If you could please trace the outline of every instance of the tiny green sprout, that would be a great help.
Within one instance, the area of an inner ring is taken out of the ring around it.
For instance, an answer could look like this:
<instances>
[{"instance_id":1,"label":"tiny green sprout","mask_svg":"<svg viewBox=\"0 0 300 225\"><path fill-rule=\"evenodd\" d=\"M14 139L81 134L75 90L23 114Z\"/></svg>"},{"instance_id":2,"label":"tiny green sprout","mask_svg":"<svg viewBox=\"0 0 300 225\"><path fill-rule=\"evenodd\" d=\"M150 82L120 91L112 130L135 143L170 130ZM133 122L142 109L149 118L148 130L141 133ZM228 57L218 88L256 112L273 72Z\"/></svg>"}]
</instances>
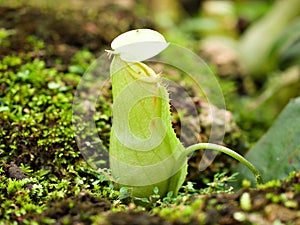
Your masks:
<instances>
[{"instance_id":1,"label":"tiny green sprout","mask_svg":"<svg viewBox=\"0 0 300 225\"><path fill-rule=\"evenodd\" d=\"M128 198L130 195L130 193L127 187L122 187L122 189L121 187L119 191L120 195L120 199L122 199L120 200Z\"/></svg>"},{"instance_id":2,"label":"tiny green sprout","mask_svg":"<svg viewBox=\"0 0 300 225\"><path fill-rule=\"evenodd\" d=\"M245 192L245 194L244 192L240 198L240 205L243 210L247 211L251 210L251 197L249 193L247 192Z\"/></svg>"},{"instance_id":3,"label":"tiny green sprout","mask_svg":"<svg viewBox=\"0 0 300 225\"><path fill-rule=\"evenodd\" d=\"M188 156L192 151L209 149L225 153L246 165L254 174L258 183L262 183L262 179L256 168L242 156L230 149L219 145L208 143L199 143L185 148L177 137L171 123L170 101L167 89L162 82L161 76L157 74L148 66L140 61L153 57L163 50L168 46L162 35L155 31L147 29L142 29L127 32L117 37L112 43L113 50L108 51L110 55L114 55L110 68L110 72L112 84L113 106L113 120L110 137L109 157L112 176L115 182L118 186L123 191L122 187L127 187L132 196L140 198L149 197L155 189L157 195L164 196L170 191L176 196L186 177L187 173L187 162ZM139 56L138 52L142 52Z\"/></svg>"}]
</instances>

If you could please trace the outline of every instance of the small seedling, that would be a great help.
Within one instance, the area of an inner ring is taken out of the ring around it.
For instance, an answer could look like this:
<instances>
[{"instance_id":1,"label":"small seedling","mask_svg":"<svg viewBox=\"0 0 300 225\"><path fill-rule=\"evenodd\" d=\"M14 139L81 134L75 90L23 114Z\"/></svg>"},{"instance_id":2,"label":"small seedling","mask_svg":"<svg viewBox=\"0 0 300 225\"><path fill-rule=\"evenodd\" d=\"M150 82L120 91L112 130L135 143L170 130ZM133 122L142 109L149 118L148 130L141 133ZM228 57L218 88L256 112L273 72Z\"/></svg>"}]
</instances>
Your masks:
<instances>
[{"instance_id":1,"label":"small seedling","mask_svg":"<svg viewBox=\"0 0 300 225\"><path fill-rule=\"evenodd\" d=\"M158 188L160 197L171 191L176 195L183 183L187 174L187 156L194 151L209 149L225 153L231 156L246 165L254 174L258 183L262 183L262 179L256 168L249 162L240 155L230 149L219 145L208 143L199 143L185 148L177 137L172 127L169 99L169 95L167 89L162 83L161 76L157 74L148 66L140 61L153 57L165 49L168 45L162 35L155 31L147 29L142 29L127 32L117 37L112 43L113 51L107 51L114 57L111 63L110 71L112 83L113 104L113 122L111 131L109 152L110 158L110 168L115 181L120 187L125 186L129 187L132 195L138 197L149 197L153 192L154 188Z\"/></svg>"}]
</instances>

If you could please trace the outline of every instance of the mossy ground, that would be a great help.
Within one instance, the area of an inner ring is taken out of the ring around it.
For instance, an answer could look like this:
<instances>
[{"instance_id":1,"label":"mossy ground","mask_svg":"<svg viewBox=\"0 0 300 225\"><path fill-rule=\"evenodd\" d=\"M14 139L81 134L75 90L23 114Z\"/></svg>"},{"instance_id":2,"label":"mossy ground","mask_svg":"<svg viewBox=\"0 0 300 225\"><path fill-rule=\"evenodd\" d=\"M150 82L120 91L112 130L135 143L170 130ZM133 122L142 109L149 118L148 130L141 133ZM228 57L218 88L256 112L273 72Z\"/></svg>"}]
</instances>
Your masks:
<instances>
[{"instance_id":1,"label":"mossy ground","mask_svg":"<svg viewBox=\"0 0 300 225\"><path fill-rule=\"evenodd\" d=\"M0 224L146 224L177 224L300 224L299 216L300 194L300 174L295 172L287 181L274 181L256 189L245 188L234 192L227 183L234 179L233 169L235 161L220 154L208 169L200 173L196 168L202 153L195 155L190 161L189 177L177 197L170 195L163 197L159 196L159 190L154 190L153 195L146 199L137 200L128 196L126 189L116 190L111 182L88 166L76 145L72 121L72 104L77 85L86 69L109 44L113 37L122 32L133 28L155 26L148 18L140 18L127 9L119 6L107 4L95 7L93 12L80 7L74 9L66 7L55 10L51 7L37 7L13 3L7 3L0 7L1 16L0 25L0 165ZM107 147L108 145L110 126L110 114L111 96L99 99L98 107L102 114L96 118L99 134ZM234 125L226 134L224 142L242 153L247 145L247 139L239 128ZM205 125L200 134L205 141ZM123 18L120 25L118 18ZM200 108L200 103L195 99Z\"/></svg>"}]
</instances>

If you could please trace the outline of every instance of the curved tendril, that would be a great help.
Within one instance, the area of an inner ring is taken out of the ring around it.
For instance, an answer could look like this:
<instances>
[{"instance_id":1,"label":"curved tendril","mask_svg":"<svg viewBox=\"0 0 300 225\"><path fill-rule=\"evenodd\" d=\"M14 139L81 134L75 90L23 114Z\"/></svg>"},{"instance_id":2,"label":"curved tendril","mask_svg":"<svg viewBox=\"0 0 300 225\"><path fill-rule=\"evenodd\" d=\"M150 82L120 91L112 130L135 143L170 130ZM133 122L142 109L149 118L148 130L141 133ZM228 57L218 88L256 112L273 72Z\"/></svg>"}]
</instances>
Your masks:
<instances>
[{"instance_id":1,"label":"curved tendril","mask_svg":"<svg viewBox=\"0 0 300 225\"><path fill-rule=\"evenodd\" d=\"M259 184L263 184L263 179L259 172L252 163L251 163L242 156L234 151L226 147L220 145L209 143L199 143L195 144L186 148L184 152L185 155L187 155L197 150L203 150L208 149L217 151L222 152L228 155L229 155L237 160L242 163L250 169L254 175L256 179L256 183Z\"/></svg>"}]
</instances>

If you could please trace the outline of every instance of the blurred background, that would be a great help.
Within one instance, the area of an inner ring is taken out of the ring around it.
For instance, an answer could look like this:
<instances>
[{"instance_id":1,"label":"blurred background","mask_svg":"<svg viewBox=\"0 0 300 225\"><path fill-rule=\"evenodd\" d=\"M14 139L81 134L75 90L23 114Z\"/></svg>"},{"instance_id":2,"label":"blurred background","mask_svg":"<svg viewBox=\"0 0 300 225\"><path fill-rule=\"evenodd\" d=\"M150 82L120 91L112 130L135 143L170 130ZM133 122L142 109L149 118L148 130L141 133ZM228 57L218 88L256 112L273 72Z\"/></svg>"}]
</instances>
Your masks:
<instances>
[{"instance_id":1,"label":"blurred background","mask_svg":"<svg viewBox=\"0 0 300 225\"><path fill-rule=\"evenodd\" d=\"M268 128L275 117L290 99L299 95L299 78L300 30L300 0L261 1L249 0L222 1L210 0L163 0L108 0L92 0L84 1L76 0L52 1L28 0L1 0L0 5L0 36L1 44L0 53L1 57L12 52L20 52L28 50L30 43L35 42L46 47L34 53L45 59L49 67L54 66L62 71L66 70L74 54L79 50L85 49L96 55L100 55L104 49L108 49L112 39L121 33L131 29L142 28L152 28L162 33L168 41L191 49L204 59L218 76L225 96L228 109L232 111L238 124L245 130L252 130L250 138L253 142ZM9 43L5 41L5 36L12 36ZM62 63L56 64L57 58Z\"/></svg>"}]
</instances>

